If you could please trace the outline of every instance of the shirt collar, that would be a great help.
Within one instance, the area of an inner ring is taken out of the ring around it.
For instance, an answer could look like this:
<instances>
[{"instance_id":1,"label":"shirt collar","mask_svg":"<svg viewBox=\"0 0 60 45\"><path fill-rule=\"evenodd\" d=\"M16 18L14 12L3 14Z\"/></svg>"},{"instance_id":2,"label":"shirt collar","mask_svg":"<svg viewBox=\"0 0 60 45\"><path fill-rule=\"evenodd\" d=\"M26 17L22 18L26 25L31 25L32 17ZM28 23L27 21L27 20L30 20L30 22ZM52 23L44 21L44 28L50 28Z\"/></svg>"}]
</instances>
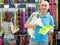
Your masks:
<instances>
[{"instance_id":1,"label":"shirt collar","mask_svg":"<svg viewBox=\"0 0 60 45\"><path fill-rule=\"evenodd\" d=\"M40 15L40 10L39 13L40 17L47 17L47 16L51 14L48 12L43 16Z\"/></svg>"}]
</instances>

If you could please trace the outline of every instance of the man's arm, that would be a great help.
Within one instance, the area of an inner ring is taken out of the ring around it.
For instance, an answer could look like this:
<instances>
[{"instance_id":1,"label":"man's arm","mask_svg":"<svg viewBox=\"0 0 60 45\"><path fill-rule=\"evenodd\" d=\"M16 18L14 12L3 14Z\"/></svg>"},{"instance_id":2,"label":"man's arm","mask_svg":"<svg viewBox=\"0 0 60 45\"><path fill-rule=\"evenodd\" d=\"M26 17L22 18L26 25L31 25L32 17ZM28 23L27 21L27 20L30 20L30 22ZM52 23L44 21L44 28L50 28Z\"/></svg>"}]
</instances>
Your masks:
<instances>
[{"instance_id":1,"label":"man's arm","mask_svg":"<svg viewBox=\"0 0 60 45\"><path fill-rule=\"evenodd\" d=\"M54 27L54 22L53 17L51 17L50 24L52 27L53 25L53 29ZM54 29L53 30L50 30L49 33L50 34L54 32Z\"/></svg>"}]
</instances>

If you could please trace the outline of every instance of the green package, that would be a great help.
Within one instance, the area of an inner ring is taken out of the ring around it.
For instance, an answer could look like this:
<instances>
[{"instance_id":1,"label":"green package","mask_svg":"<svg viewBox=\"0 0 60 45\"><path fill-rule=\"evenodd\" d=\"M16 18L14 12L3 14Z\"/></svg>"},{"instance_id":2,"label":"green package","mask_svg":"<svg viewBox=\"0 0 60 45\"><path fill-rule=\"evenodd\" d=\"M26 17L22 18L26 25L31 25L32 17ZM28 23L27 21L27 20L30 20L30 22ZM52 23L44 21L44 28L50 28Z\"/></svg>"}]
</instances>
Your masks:
<instances>
[{"instance_id":1,"label":"green package","mask_svg":"<svg viewBox=\"0 0 60 45\"><path fill-rule=\"evenodd\" d=\"M40 29L38 33L41 34L45 35L50 31L54 29L53 26L49 25L48 25L44 26L44 27Z\"/></svg>"}]
</instances>

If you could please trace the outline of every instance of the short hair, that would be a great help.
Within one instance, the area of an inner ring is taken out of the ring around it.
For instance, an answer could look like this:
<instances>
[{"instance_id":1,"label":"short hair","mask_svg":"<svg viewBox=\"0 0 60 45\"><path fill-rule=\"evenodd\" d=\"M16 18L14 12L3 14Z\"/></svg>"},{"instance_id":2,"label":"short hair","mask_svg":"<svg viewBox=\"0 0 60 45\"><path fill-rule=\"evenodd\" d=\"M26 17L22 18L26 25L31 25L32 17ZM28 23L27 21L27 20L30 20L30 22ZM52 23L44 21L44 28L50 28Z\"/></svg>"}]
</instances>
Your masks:
<instances>
[{"instance_id":1,"label":"short hair","mask_svg":"<svg viewBox=\"0 0 60 45\"><path fill-rule=\"evenodd\" d=\"M4 21L11 22L11 19L13 15L12 12L6 12L6 14L4 20Z\"/></svg>"},{"instance_id":2,"label":"short hair","mask_svg":"<svg viewBox=\"0 0 60 45\"><path fill-rule=\"evenodd\" d=\"M38 5L44 1L45 3L46 1L49 6L49 2L44 0L40 0L42 1L39 1Z\"/></svg>"}]
</instances>

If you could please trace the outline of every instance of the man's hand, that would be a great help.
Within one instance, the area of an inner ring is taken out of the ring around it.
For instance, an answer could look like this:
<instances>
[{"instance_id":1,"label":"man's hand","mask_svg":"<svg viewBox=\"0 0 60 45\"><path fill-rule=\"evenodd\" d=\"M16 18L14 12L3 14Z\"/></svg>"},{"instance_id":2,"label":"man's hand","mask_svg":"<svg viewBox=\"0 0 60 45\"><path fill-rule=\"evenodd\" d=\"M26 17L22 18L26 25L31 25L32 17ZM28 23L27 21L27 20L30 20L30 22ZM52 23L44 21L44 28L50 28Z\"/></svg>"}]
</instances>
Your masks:
<instances>
[{"instance_id":1,"label":"man's hand","mask_svg":"<svg viewBox=\"0 0 60 45\"><path fill-rule=\"evenodd\" d=\"M53 32L55 31L51 30L47 33L49 34L53 34Z\"/></svg>"},{"instance_id":2,"label":"man's hand","mask_svg":"<svg viewBox=\"0 0 60 45\"><path fill-rule=\"evenodd\" d=\"M34 28L38 25L35 24L31 26L33 27L31 28Z\"/></svg>"}]
</instances>

